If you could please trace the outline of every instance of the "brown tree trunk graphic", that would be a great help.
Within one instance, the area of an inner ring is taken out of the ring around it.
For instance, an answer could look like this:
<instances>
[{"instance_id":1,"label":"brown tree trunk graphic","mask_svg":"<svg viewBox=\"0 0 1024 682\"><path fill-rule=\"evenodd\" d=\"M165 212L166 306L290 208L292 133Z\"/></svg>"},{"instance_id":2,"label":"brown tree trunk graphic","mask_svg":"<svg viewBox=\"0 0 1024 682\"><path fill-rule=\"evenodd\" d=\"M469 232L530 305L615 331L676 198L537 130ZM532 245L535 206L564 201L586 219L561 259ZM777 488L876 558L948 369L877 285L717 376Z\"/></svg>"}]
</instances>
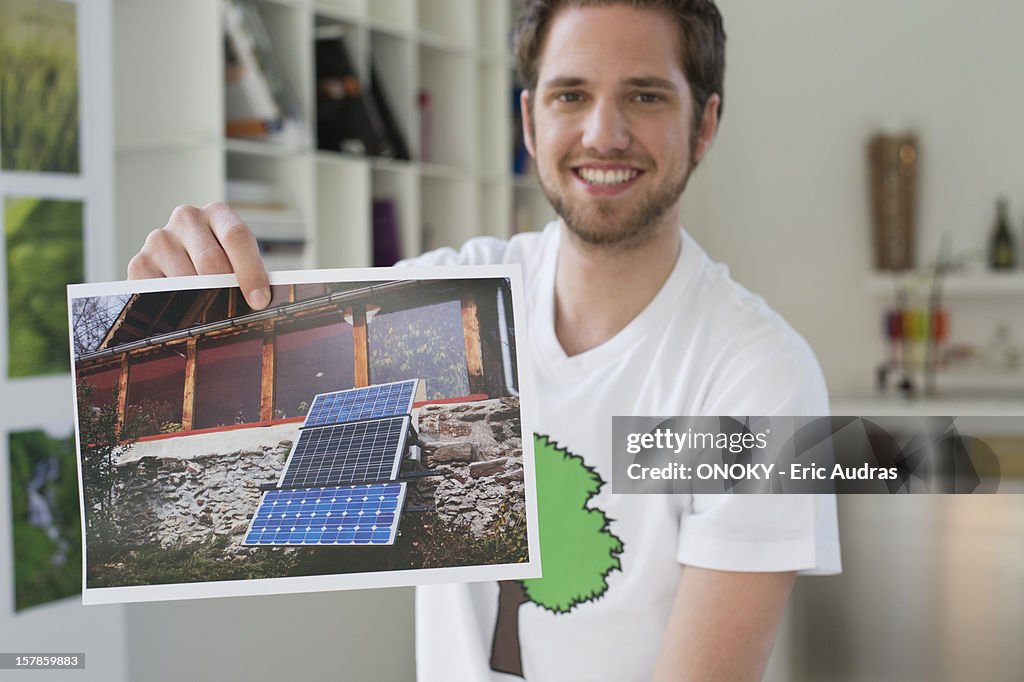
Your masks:
<instances>
[{"instance_id":1,"label":"brown tree trunk graphic","mask_svg":"<svg viewBox=\"0 0 1024 682\"><path fill-rule=\"evenodd\" d=\"M528 601L522 582L505 580L499 582L498 613L495 626L490 666L493 671L511 674L523 677L518 620L518 613L520 605Z\"/></svg>"}]
</instances>

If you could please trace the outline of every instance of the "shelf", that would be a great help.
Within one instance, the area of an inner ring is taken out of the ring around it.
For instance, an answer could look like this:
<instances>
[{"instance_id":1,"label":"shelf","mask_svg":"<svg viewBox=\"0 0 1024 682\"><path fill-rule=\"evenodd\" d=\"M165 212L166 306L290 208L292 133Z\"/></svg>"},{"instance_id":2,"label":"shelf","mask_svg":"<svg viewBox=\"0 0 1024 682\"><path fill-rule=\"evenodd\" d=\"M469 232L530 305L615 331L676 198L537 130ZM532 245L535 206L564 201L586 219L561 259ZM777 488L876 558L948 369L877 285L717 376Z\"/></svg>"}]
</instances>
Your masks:
<instances>
[{"instance_id":1,"label":"shelf","mask_svg":"<svg viewBox=\"0 0 1024 682\"><path fill-rule=\"evenodd\" d=\"M197 133L184 133L173 136L148 137L133 139L122 139L118 141L115 151L119 153L141 153L161 151L207 148L220 143L221 138L215 134Z\"/></svg>"},{"instance_id":2,"label":"shelf","mask_svg":"<svg viewBox=\"0 0 1024 682\"><path fill-rule=\"evenodd\" d=\"M290 145L258 140L252 140L236 138L225 138L224 143L226 152L271 157L282 157L299 155L307 152L308 148L304 146Z\"/></svg>"},{"instance_id":3,"label":"shelf","mask_svg":"<svg viewBox=\"0 0 1024 682\"><path fill-rule=\"evenodd\" d=\"M994 417L1021 417L1019 432L1024 434L1024 391L1015 396L993 397L968 393L926 398L906 398L896 395L874 395L870 394L833 396L830 400L831 414L839 416L959 416Z\"/></svg>"},{"instance_id":4,"label":"shelf","mask_svg":"<svg viewBox=\"0 0 1024 682\"><path fill-rule=\"evenodd\" d=\"M976 273L950 273L945 276L942 283L942 297L1017 296L1024 296L1024 272L1012 271L1005 273L986 272ZM871 294L881 297L893 297L899 286L906 286L921 296L927 296L931 286L931 273L924 272L888 274L875 272L867 278L866 287Z\"/></svg>"},{"instance_id":5,"label":"shelf","mask_svg":"<svg viewBox=\"0 0 1024 682\"><path fill-rule=\"evenodd\" d=\"M307 139L273 140L227 138L224 134L224 49L220 0L188 0L188 12L159 0L126 0L115 4L114 60L119 88L115 105L119 157L117 203L118 263L121 270L146 237L142 229L164 224L174 206L224 200L226 178L259 181L305 220L306 265L327 267L371 265L374 198L395 202L406 257L436 246L456 246L478 234L509 237L517 226L536 228L550 212L532 179L511 176L511 59L507 44L514 0L256 0L283 78L289 82ZM319 150L316 144L317 85L314 43L318 30L330 31L342 32L354 69L364 87L369 83L371 64L394 121L414 159L427 157L428 163ZM190 50L182 54L174 40L179 35L190 35ZM429 108L422 107L420 94L429 93ZM167 101L166 92L179 94Z\"/></svg>"}]
</instances>

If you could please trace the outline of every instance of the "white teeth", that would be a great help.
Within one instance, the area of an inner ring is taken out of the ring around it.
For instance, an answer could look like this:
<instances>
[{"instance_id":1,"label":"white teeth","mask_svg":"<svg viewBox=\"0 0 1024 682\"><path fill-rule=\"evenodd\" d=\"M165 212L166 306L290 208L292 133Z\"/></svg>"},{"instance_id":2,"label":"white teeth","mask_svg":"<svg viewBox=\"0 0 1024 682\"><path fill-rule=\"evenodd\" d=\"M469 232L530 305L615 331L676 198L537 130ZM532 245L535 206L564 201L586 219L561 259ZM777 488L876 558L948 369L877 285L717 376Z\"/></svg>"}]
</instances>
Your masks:
<instances>
[{"instance_id":1,"label":"white teeth","mask_svg":"<svg viewBox=\"0 0 1024 682\"><path fill-rule=\"evenodd\" d=\"M609 185L621 184L631 180L639 174L639 171L633 169L623 170L606 170L586 168L581 168L579 171L580 176L587 182L591 184L608 186Z\"/></svg>"}]
</instances>

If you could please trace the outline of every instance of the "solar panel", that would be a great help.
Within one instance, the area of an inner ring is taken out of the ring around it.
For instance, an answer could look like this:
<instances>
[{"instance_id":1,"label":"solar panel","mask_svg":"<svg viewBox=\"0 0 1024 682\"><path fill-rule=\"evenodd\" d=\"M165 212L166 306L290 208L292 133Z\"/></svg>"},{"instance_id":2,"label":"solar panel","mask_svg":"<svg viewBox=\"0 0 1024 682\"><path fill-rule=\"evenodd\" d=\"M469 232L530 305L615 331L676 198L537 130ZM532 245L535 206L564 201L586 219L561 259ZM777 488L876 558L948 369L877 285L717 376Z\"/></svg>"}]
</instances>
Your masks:
<instances>
[{"instance_id":1,"label":"solar panel","mask_svg":"<svg viewBox=\"0 0 1024 682\"><path fill-rule=\"evenodd\" d=\"M414 379L316 395L303 424L306 428L364 420L406 415L411 413L414 397L417 389L418 379Z\"/></svg>"},{"instance_id":2,"label":"solar panel","mask_svg":"<svg viewBox=\"0 0 1024 682\"><path fill-rule=\"evenodd\" d=\"M325 487L269 491L264 496L243 541L243 545L391 545L395 541L398 524L406 493L406 483L385 483L368 485Z\"/></svg>"},{"instance_id":3,"label":"solar panel","mask_svg":"<svg viewBox=\"0 0 1024 682\"><path fill-rule=\"evenodd\" d=\"M409 422L409 417L392 417L392 418L342 424L314 429L304 429L295 443L278 487L295 488L338 485L354 482L391 480L397 476L405 446Z\"/></svg>"}]
</instances>

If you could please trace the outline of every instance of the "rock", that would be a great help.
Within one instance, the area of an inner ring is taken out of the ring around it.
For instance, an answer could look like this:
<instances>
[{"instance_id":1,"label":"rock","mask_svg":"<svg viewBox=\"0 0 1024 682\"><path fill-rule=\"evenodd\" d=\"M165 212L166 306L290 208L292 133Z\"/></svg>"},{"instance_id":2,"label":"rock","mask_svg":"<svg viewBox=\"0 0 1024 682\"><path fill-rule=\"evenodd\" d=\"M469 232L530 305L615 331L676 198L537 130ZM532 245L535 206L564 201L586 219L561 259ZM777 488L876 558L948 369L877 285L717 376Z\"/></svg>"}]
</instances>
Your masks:
<instances>
[{"instance_id":1,"label":"rock","mask_svg":"<svg viewBox=\"0 0 1024 682\"><path fill-rule=\"evenodd\" d=\"M524 481L524 470L520 468L518 469L512 469L501 473L496 476L495 480L501 483L507 484L516 481Z\"/></svg>"},{"instance_id":2,"label":"rock","mask_svg":"<svg viewBox=\"0 0 1024 682\"><path fill-rule=\"evenodd\" d=\"M470 477L479 478L487 476L492 476L504 470L508 462L508 459L497 459L489 461L470 463L469 470Z\"/></svg>"},{"instance_id":3,"label":"rock","mask_svg":"<svg viewBox=\"0 0 1024 682\"><path fill-rule=\"evenodd\" d=\"M520 415L518 404L514 405L507 405L503 404L500 408L496 409L489 414L488 414L486 418L488 422L502 422L509 421L513 419L518 419Z\"/></svg>"},{"instance_id":4,"label":"rock","mask_svg":"<svg viewBox=\"0 0 1024 682\"><path fill-rule=\"evenodd\" d=\"M466 442L439 445L434 448L432 453L428 457L428 465L435 465L456 462L471 462L475 459L474 444Z\"/></svg>"}]
</instances>

